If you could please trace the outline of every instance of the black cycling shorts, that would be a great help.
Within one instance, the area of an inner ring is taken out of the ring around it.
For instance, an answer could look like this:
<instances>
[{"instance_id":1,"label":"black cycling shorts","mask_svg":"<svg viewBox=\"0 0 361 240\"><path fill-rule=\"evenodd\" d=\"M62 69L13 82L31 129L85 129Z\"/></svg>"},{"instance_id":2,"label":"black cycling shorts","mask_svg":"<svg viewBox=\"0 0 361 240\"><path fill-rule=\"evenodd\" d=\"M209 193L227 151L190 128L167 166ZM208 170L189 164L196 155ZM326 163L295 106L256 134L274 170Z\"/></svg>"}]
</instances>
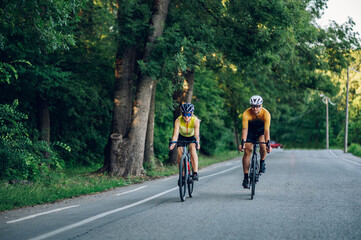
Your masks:
<instances>
[{"instance_id":1,"label":"black cycling shorts","mask_svg":"<svg viewBox=\"0 0 361 240\"><path fill-rule=\"evenodd\" d=\"M253 122L249 122L249 126L248 130L247 139L246 141L258 141L260 136L264 135L264 122L262 121L251 121Z\"/></svg>"},{"instance_id":2,"label":"black cycling shorts","mask_svg":"<svg viewBox=\"0 0 361 240\"><path fill-rule=\"evenodd\" d=\"M184 135L179 134L178 139L178 141L197 141L195 137L195 136L188 137L182 136ZM185 144L178 143L177 146L178 147L183 147Z\"/></svg>"}]
</instances>

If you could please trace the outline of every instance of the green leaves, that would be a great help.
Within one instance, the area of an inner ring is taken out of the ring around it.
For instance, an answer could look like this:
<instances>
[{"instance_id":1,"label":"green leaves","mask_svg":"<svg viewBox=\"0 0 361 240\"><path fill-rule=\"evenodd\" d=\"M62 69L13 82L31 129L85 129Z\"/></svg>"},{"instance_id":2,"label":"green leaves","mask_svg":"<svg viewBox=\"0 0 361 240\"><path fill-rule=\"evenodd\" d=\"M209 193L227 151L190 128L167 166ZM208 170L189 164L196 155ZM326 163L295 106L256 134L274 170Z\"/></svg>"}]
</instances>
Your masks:
<instances>
[{"instance_id":1,"label":"green leaves","mask_svg":"<svg viewBox=\"0 0 361 240\"><path fill-rule=\"evenodd\" d=\"M14 76L17 80L18 76L17 72L13 66L7 63L0 62L0 82L6 83L10 84L10 80L12 76Z\"/></svg>"},{"instance_id":2,"label":"green leaves","mask_svg":"<svg viewBox=\"0 0 361 240\"><path fill-rule=\"evenodd\" d=\"M8 63L0 62L0 84L1 82L10 84L10 79L13 78L18 79L18 72L15 67L14 65L17 63L25 63L29 65L31 65L31 63L27 61L23 60L17 60L10 63L10 64Z\"/></svg>"},{"instance_id":3,"label":"green leaves","mask_svg":"<svg viewBox=\"0 0 361 240\"><path fill-rule=\"evenodd\" d=\"M28 129L28 127L24 120L28 120L28 116L17 110L18 104L18 100L15 100L12 105L0 105L0 180L6 180L23 179L35 181L49 177L50 174L54 174L63 167L63 162L59 157L46 142L31 138ZM67 146L64 144L59 143L57 144Z\"/></svg>"}]
</instances>

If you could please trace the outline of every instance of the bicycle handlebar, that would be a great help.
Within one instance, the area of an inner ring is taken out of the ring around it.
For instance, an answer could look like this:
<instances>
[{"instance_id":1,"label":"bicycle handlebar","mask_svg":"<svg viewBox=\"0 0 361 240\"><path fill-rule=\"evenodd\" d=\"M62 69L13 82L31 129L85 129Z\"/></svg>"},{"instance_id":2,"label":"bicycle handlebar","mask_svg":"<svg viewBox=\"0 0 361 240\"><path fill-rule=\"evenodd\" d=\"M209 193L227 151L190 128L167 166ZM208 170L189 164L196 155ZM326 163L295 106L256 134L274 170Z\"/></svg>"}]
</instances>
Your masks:
<instances>
[{"instance_id":1,"label":"bicycle handlebar","mask_svg":"<svg viewBox=\"0 0 361 240\"><path fill-rule=\"evenodd\" d=\"M195 140L191 141L184 140L178 141L171 141L171 137L169 140L169 146L170 148L171 144L175 143L175 144L179 143L183 144L187 144L187 145L191 143L196 143L196 149L198 152L198 141L193 141Z\"/></svg>"},{"instance_id":2,"label":"bicycle handlebar","mask_svg":"<svg viewBox=\"0 0 361 240\"><path fill-rule=\"evenodd\" d=\"M270 148L270 141L265 142L253 141L246 141L248 140L244 141L243 138L241 142L243 148L244 144L245 143L260 144L266 144L266 147L269 148Z\"/></svg>"}]
</instances>

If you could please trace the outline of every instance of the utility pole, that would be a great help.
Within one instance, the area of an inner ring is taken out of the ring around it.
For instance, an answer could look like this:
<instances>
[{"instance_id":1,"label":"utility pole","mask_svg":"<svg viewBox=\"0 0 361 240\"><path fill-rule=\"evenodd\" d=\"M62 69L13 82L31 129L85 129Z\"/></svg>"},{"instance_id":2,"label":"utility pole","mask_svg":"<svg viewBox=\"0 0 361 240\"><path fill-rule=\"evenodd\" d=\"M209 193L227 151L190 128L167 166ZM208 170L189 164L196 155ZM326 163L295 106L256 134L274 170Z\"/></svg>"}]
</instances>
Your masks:
<instances>
[{"instance_id":1,"label":"utility pole","mask_svg":"<svg viewBox=\"0 0 361 240\"><path fill-rule=\"evenodd\" d=\"M328 114L329 116L328 109L328 103L331 103L332 105L336 105L335 104L331 102L331 100L326 96L322 94L318 95L321 97L323 97L322 101L326 104L326 149L329 149L329 119Z\"/></svg>"},{"instance_id":2,"label":"utility pole","mask_svg":"<svg viewBox=\"0 0 361 240\"><path fill-rule=\"evenodd\" d=\"M344 148L344 152L347 153L347 149L348 133L348 111L349 95L349 67L347 67L347 77L346 90L347 88L346 93L346 114L345 127L345 131Z\"/></svg>"}]
</instances>

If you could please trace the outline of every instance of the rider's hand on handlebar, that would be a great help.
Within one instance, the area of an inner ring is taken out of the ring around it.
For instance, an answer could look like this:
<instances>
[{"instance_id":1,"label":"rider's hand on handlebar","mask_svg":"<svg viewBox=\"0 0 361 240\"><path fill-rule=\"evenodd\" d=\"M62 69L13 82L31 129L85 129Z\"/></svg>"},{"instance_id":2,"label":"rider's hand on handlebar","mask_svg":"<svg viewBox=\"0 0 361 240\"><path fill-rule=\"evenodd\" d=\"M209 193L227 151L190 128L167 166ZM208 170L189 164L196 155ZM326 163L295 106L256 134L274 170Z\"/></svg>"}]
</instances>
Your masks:
<instances>
[{"instance_id":1,"label":"rider's hand on handlebar","mask_svg":"<svg viewBox=\"0 0 361 240\"><path fill-rule=\"evenodd\" d=\"M268 146L270 147L266 147L267 153L271 153L272 149L272 147Z\"/></svg>"},{"instance_id":2,"label":"rider's hand on handlebar","mask_svg":"<svg viewBox=\"0 0 361 240\"><path fill-rule=\"evenodd\" d=\"M172 150L173 150L176 144L175 143L171 143L173 144L170 144L169 149Z\"/></svg>"},{"instance_id":3,"label":"rider's hand on handlebar","mask_svg":"<svg viewBox=\"0 0 361 240\"><path fill-rule=\"evenodd\" d=\"M268 139L266 146L267 153L270 153L272 150L272 146L271 148L270 143Z\"/></svg>"},{"instance_id":4,"label":"rider's hand on handlebar","mask_svg":"<svg viewBox=\"0 0 361 240\"><path fill-rule=\"evenodd\" d=\"M241 145L239 145L239 149L242 153L244 150L245 146L245 142L242 138L241 143Z\"/></svg>"}]
</instances>

